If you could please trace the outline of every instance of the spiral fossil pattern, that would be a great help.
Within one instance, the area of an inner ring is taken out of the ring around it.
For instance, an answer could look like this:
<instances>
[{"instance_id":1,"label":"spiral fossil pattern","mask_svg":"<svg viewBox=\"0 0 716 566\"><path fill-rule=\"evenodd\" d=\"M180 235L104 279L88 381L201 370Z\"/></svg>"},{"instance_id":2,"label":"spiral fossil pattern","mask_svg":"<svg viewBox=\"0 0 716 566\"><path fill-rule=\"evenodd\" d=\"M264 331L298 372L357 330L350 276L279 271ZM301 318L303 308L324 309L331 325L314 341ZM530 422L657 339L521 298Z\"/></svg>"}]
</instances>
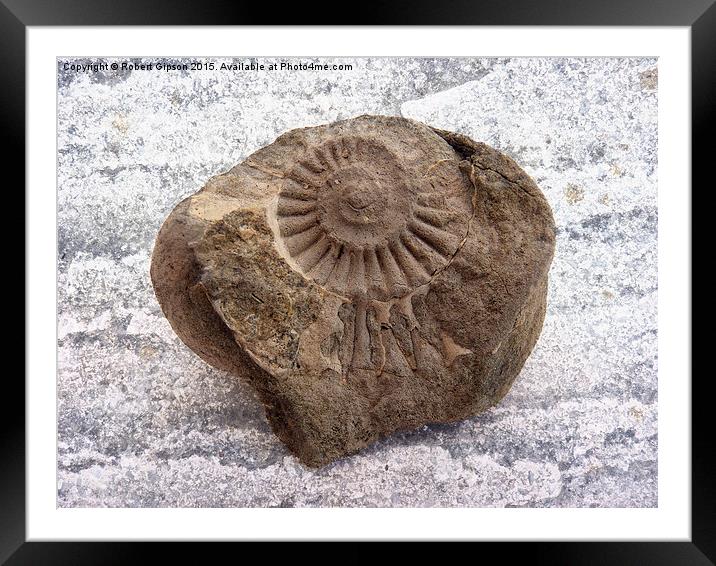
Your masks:
<instances>
[{"instance_id":1,"label":"spiral fossil pattern","mask_svg":"<svg viewBox=\"0 0 716 566\"><path fill-rule=\"evenodd\" d=\"M305 275L331 291L351 299L363 297L383 301L403 296L429 281L435 272L446 264L458 248L462 238L446 227L453 217L440 190L405 169L391 152L377 141L360 137L345 137L330 140L314 148L296 164L286 177L277 205L277 216L280 233L287 250Z\"/></svg>"},{"instance_id":2,"label":"spiral fossil pattern","mask_svg":"<svg viewBox=\"0 0 716 566\"><path fill-rule=\"evenodd\" d=\"M285 176L276 209L277 225L285 248L304 275L338 296L324 317L306 334L321 344L320 351L302 358L317 361L316 371L332 370L346 377L350 371L368 371L375 374L412 375L420 359L432 352L449 363L454 357L438 339L431 345L422 334L412 309L412 296L427 285L437 272L449 263L468 233L465 211L449 199L455 190L446 177L413 170L380 141L367 136L330 138L308 149Z\"/></svg>"}]
</instances>

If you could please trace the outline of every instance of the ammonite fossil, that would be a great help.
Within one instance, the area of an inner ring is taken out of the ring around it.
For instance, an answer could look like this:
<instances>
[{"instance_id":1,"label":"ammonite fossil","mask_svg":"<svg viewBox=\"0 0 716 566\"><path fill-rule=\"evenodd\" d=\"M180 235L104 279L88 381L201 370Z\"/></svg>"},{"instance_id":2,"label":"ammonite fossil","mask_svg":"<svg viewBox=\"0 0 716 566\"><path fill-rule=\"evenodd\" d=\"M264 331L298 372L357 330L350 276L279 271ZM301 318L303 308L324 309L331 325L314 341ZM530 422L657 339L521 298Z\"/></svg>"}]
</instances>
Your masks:
<instances>
[{"instance_id":1,"label":"ammonite fossil","mask_svg":"<svg viewBox=\"0 0 716 566\"><path fill-rule=\"evenodd\" d=\"M448 422L479 413L504 397L536 342L544 319L548 271L554 250L555 230L550 207L533 181L506 155L463 136L397 117L363 116L327 125L290 131L222 176L212 178L202 190L177 205L161 229L152 259L152 279L159 302L178 336L208 363L249 380L260 396L274 431L306 464L318 466L355 451L383 435L433 422Z\"/></svg>"}]
</instances>

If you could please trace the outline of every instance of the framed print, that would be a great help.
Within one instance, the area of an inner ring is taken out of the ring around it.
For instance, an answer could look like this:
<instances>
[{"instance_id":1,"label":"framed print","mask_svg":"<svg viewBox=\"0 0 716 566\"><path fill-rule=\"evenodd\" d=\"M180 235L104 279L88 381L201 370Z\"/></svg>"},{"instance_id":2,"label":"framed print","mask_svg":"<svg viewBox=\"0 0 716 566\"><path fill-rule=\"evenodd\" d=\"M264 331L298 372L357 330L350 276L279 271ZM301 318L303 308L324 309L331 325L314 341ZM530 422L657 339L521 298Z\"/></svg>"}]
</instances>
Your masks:
<instances>
[{"instance_id":1,"label":"framed print","mask_svg":"<svg viewBox=\"0 0 716 566\"><path fill-rule=\"evenodd\" d=\"M555 564L713 563L714 506L704 379L691 373L691 186L708 161L702 159L713 98L714 8L708 1L658 7L579 3L565 10L546 2L539 15L520 1L479 12L467 5L384 7L351 26L266 26L256 7L228 25L220 6L183 4L157 11L75 2L48 7L11 1L3 4L3 117L11 142L9 162L24 162L27 220L26 385L10 384L26 404L5 416L1 557L9 564L71 560L90 563L140 555L139 541L356 540L432 540L497 541Z\"/></svg>"}]
</instances>

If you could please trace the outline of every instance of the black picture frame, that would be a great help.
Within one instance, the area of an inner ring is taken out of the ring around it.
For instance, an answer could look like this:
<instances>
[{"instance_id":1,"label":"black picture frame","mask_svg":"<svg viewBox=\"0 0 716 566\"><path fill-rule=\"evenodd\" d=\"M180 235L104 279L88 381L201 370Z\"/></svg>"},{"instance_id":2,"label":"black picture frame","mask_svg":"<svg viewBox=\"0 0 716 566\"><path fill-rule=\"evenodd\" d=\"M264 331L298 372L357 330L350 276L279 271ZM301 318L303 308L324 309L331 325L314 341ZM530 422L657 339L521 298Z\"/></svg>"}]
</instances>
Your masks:
<instances>
[{"instance_id":1,"label":"black picture frame","mask_svg":"<svg viewBox=\"0 0 716 566\"><path fill-rule=\"evenodd\" d=\"M353 25L453 25L686 26L691 28L692 82L692 187L700 180L704 190L711 189L713 174L708 174L712 158L706 158L712 141L713 108L716 103L716 7L713 0L557 0L541 2L526 0L477 1L463 0L364 2L352 11ZM0 92L0 112L5 143L4 159L6 176L17 175L14 186L25 186L25 171L16 165L25 162L25 110L26 30L27 26L108 25L201 25L324 24L339 25L343 22L335 2L285 3L279 8L267 3L229 3L218 0L191 2L117 0L0 0L0 70L3 80ZM559 564L617 564L621 565L712 564L716 561L716 496L711 464L714 448L708 379L710 373L694 374L692 382L692 533L690 542L590 542L490 543L482 546L502 556L522 555L532 563ZM25 542L25 429L24 384L18 373L6 371L3 388L5 402L0 418L0 564L124 564L144 558L156 544L146 543ZM199 557L205 562L214 551L204 544L200 550L181 545L161 545L162 560L171 560L174 552L184 560Z\"/></svg>"}]
</instances>

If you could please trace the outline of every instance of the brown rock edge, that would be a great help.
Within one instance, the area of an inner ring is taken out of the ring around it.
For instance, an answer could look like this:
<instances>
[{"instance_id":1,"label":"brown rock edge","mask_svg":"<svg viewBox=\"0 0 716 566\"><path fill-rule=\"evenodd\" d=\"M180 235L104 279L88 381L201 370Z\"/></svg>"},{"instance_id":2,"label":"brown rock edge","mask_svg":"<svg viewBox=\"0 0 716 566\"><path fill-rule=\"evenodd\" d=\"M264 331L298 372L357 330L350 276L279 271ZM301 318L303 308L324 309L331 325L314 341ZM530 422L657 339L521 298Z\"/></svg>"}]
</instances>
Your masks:
<instances>
[{"instance_id":1,"label":"brown rock edge","mask_svg":"<svg viewBox=\"0 0 716 566\"><path fill-rule=\"evenodd\" d=\"M152 259L151 279L162 310L180 339L210 365L247 380L257 392L275 434L307 465L320 466L358 450L385 435L429 423L457 421L484 411L505 396L537 341L545 315L548 271L554 253L555 228L550 206L534 182L510 157L466 137L399 117L364 116L331 124L289 131L176 206L159 231Z\"/></svg>"}]
</instances>

